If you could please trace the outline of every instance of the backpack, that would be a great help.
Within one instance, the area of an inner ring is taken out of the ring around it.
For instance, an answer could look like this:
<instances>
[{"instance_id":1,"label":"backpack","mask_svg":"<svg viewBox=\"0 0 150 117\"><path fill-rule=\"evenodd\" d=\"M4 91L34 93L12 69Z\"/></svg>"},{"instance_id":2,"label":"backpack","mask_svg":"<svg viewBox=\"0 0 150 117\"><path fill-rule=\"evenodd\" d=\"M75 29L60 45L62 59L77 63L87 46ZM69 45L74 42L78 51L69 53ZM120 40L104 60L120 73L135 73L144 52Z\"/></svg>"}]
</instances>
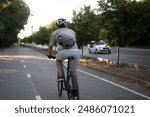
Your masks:
<instances>
[{"instance_id":1,"label":"backpack","mask_svg":"<svg viewBox=\"0 0 150 117\"><path fill-rule=\"evenodd\" d=\"M71 36L66 34L61 34L57 36L57 43L65 49L69 49L73 47L75 44L75 43L74 39L75 41L74 37Z\"/></svg>"}]
</instances>

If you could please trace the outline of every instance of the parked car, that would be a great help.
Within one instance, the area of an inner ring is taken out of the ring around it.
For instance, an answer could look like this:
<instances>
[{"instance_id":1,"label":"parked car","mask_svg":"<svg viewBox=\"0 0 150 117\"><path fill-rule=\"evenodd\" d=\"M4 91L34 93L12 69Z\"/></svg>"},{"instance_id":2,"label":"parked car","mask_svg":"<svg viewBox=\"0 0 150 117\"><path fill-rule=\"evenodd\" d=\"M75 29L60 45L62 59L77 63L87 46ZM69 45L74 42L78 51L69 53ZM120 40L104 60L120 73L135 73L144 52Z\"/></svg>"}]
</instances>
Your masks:
<instances>
[{"instance_id":1,"label":"parked car","mask_svg":"<svg viewBox=\"0 0 150 117\"><path fill-rule=\"evenodd\" d=\"M92 42L88 45L88 49L89 53L97 53L95 54L102 53L111 53L111 47L110 46L105 44L103 40L100 40L100 41L96 43L95 41L90 41Z\"/></svg>"}]
</instances>

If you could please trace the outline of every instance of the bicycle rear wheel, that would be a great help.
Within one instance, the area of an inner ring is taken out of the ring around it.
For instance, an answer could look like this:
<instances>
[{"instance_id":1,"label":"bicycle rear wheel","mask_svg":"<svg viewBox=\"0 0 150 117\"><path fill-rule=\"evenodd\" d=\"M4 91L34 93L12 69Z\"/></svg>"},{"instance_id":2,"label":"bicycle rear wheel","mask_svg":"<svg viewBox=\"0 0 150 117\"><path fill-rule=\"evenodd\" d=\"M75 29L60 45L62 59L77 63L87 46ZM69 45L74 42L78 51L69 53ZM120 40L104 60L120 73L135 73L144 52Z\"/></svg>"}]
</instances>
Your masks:
<instances>
[{"instance_id":1,"label":"bicycle rear wheel","mask_svg":"<svg viewBox=\"0 0 150 117\"><path fill-rule=\"evenodd\" d=\"M63 81L58 81L60 82L57 82L58 94L60 97L62 95L63 85ZM58 73L57 76L58 78Z\"/></svg>"},{"instance_id":2,"label":"bicycle rear wheel","mask_svg":"<svg viewBox=\"0 0 150 117\"><path fill-rule=\"evenodd\" d=\"M62 95L63 85L63 81L59 81L61 82L57 82L58 91L58 95L61 96Z\"/></svg>"},{"instance_id":3,"label":"bicycle rear wheel","mask_svg":"<svg viewBox=\"0 0 150 117\"><path fill-rule=\"evenodd\" d=\"M79 92L78 81L76 77L73 77L71 75L68 79L68 84L67 88L68 98L70 100L79 100Z\"/></svg>"}]
</instances>

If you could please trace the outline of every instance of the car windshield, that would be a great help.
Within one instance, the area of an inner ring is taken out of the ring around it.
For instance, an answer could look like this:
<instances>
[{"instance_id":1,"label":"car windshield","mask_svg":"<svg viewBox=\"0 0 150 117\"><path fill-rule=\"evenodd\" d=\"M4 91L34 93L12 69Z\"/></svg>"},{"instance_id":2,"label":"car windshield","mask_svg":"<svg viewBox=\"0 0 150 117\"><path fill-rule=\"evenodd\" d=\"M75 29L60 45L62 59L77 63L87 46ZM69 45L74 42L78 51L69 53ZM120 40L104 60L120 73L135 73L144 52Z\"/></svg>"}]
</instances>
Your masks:
<instances>
[{"instance_id":1,"label":"car windshield","mask_svg":"<svg viewBox=\"0 0 150 117\"><path fill-rule=\"evenodd\" d=\"M104 42L101 41L101 42L96 43L96 45L104 45Z\"/></svg>"}]
</instances>

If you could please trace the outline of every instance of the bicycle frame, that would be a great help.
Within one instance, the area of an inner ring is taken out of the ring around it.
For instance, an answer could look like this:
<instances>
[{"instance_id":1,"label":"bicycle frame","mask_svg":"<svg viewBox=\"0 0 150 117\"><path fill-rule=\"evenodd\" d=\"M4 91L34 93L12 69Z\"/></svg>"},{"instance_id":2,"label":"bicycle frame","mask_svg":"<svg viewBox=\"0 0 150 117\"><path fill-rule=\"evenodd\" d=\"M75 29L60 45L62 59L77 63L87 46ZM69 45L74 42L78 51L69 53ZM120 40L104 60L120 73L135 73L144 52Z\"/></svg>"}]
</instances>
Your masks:
<instances>
[{"instance_id":1,"label":"bicycle frame","mask_svg":"<svg viewBox=\"0 0 150 117\"><path fill-rule=\"evenodd\" d=\"M66 67L62 62L62 69L64 81L59 81L57 82L58 86L58 93L60 97L62 94L62 90L66 90L68 95L68 98L69 100L72 99L74 100L75 99L79 100L79 91L78 82L76 77L72 77L71 73L69 72L71 72L70 69L70 60L75 58L72 57L68 57L67 60L68 60L67 65ZM66 71L67 72L64 72L64 68ZM46 57L50 58L49 56Z\"/></svg>"},{"instance_id":2,"label":"bicycle frame","mask_svg":"<svg viewBox=\"0 0 150 117\"><path fill-rule=\"evenodd\" d=\"M67 64L67 66L65 66L62 62L62 68L64 81L64 86L66 87L64 87L66 91L67 89L67 88L69 77L70 73L69 75L70 69L70 59L68 59ZM64 68L66 70L66 74L65 75Z\"/></svg>"},{"instance_id":3,"label":"bicycle frame","mask_svg":"<svg viewBox=\"0 0 150 117\"><path fill-rule=\"evenodd\" d=\"M62 90L66 90L68 95L68 99L71 100L69 99L73 99L73 100L77 98L78 100L79 98L79 91L77 88L77 96L75 96L75 91L73 90L74 88L73 84L75 83L73 79L72 78L70 71L70 60L74 58L70 57L68 58L66 59L68 59L67 66L62 63L62 69L64 81L62 82L58 82L58 91L59 89L58 93L59 91L59 96L63 95L62 94ZM78 85L79 84L74 85L77 87ZM66 71L67 72L64 72L64 68Z\"/></svg>"}]
</instances>

